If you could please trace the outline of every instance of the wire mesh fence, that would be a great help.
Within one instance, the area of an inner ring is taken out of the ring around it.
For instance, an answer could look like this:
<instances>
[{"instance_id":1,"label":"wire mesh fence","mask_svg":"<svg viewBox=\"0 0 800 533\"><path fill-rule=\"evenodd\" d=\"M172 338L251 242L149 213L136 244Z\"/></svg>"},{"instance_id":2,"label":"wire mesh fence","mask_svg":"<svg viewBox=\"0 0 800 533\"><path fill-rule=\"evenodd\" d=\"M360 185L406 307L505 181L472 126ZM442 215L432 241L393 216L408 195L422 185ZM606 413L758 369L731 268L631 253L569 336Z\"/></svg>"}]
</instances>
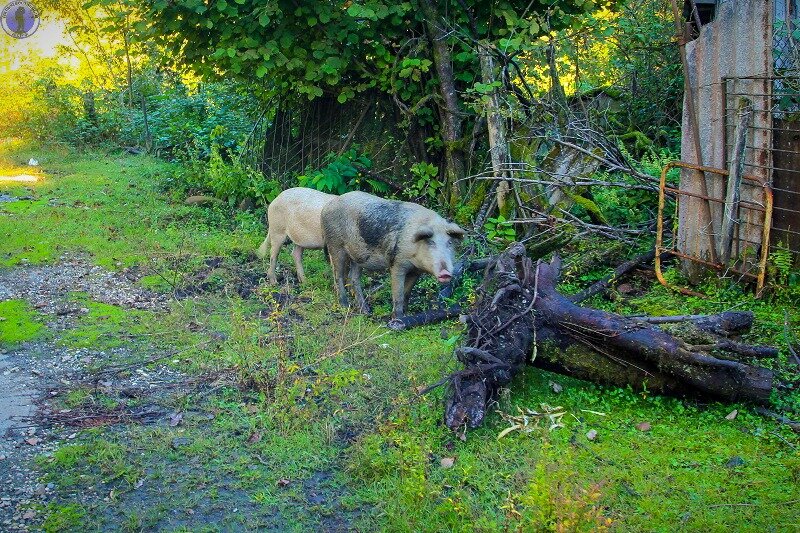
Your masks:
<instances>
[{"instance_id":1,"label":"wire mesh fence","mask_svg":"<svg viewBox=\"0 0 800 533\"><path fill-rule=\"evenodd\" d=\"M778 75L757 77L725 78L725 100L726 164L732 159L734 125L739 98L746 98L753 104L755 114L766 115L767 119L749 125L749 131L745 162L746 172L766 177L774 196L771 236L768 245L772 253L791 253L795 265L800 264L800 80L795 76ZM752 88L765 88L763 92Z\"/></svg>"},{"instance_id":2,"label":"wire mesh fence","mask_svg":"<svg viewBox=\"0 0 800 533\"><path fill-rule=\"evenodd\" d=\"M399 125L395 110L381 100L367 96L339 103L336 98L324 96L309 102L274 101L269 104L257 121L242 150L241 162L248 167L257 170L269 178L276 179L283 187L296 186L298 175L324 167L333 157L340 156L352 147L368 155L372 164L372 173L390 176L402 175L412 158L407 148L406 133Z\"/></svg>"}]
</instances>

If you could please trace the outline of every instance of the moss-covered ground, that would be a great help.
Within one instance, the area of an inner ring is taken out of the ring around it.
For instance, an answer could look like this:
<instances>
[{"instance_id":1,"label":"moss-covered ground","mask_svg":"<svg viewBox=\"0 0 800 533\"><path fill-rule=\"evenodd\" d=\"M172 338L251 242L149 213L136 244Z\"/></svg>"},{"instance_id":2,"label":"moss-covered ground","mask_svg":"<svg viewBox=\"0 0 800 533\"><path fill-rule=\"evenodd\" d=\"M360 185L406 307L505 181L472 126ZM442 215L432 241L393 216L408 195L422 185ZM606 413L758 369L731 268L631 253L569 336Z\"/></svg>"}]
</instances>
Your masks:
<instances>
[{"instance_id":1,"label":"moss-covered ground","mask_svg":"<svg viewBox=\"0 0 800 533\"><path fill-rule=\"evenodd\" d=\"M0 302L0 347L12 347L17 345L22 342L34 339L42 333L43 327L35 312L31 310L27 302L18 300L9 300Z\"/></svg>"},{"instance_id":2,"label":"moss-covered ground","mask_svg":"<svg viewBox=\"0 0 800 533\"><path fill-rule=\"evenodd\" d=\"M546 423L497 438L509 424L496 412L463 441L441 425L443 390L418 398L415 392L457 367L451 352L460 326L454 322L390 334L380 317L390 310L385 286L373 294L378 319L352 315L336 306L329 270L320 252L307 252L307 285L293 283L288 246L280 259L287 282L277 288L260 287L241 296L242 273L263 275L266 269L251 255L263 237L262 211L238 213L221 208L187 207L172 199L160 188L174 168L151 157L94 152L80 153L6 142L0 171L9 172L34 154L42 164L42 181L34 185L0 184L0 192L32 199L0 204L0 268L22 268L26 263L57 262L63 252L87 253L95 263L110 269L139 268L141 285L175 295L205 269L203 290L171 301L168 311L136 311L92 301L86 294L70 295L89 310L54 342L106 350L126 346L126 363L164 353L177 354L160 361L191 377L228 375L231 379L164 400L180 417L148 423L113 424L83 429L53 453L39 456L36 465L44 483L54 483L54 497L35 509L45 531L121 530L126 531L339 530L442 531L676 531L796 531L800 526L800 440L789 428L755 414L751 406L707 403L654 396L645 391L608 388L529 368L498 399L496 411L564 409L563 426L552 430ZM663 314L709 312L733 307L754 309L759 321L752 339L784 346L784 308L795 327L800 317L797 309L779 302L757 301L735 289L717 292L712 300L687 299L649 283L642 294L613 301L598 298L591 303L621 312ZM36 338L40 320L22 301L0 302L0 343L9 345ZM67 408L108 401L98 389L80 388L63 397ZM797 410L796 396L776 396L777 409Z\"/></svg>"}]
</instances>

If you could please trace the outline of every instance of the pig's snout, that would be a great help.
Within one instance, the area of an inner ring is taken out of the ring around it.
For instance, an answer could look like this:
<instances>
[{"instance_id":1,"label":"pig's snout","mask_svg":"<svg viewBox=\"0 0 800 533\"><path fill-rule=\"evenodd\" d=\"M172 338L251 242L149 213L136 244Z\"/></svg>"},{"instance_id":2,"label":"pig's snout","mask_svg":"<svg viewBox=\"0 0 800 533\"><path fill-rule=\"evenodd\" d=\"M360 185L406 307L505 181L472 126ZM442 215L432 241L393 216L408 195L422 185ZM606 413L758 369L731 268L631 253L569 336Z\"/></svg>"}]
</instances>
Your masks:
<instances>
[{"instance_id":1,"label":"pig's snout","mask_svg":"<svg viewBox=\"0 0 800 533\"><path fill-rule=\"evenodd\" d=\"M441 257L434 261L434 264L438 263L438 268L434 268L432 274L434 274L438 282L442 284L449 283L452 279L452 262L445 257Z\"/></svg>"}]
</instances>

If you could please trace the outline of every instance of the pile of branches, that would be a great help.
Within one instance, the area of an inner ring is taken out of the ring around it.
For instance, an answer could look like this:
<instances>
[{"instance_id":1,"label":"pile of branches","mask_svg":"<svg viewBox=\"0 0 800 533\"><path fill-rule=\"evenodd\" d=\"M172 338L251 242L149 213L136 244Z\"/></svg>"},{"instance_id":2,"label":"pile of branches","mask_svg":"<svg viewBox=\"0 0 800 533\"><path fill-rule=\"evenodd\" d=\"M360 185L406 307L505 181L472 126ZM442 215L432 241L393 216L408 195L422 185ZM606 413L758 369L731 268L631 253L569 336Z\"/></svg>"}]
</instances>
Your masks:
<instances>
[{"instance_id":1,"label":"pile of branches","mask_svg":"<svg viewBox=\"0 0 800 533\"><path fill-rule=\"evenodd\" d=\"M464 369L452 374L445 410L445 425L456 431L477 427L484 418L488 403L499 388L507 385L524 366L530 363L546 369L602 383L643 388L659 393L761 403L767 401L773 389L774 378L772 370L748 363L752 358L777 356L777 350L770 347L745 345L729 338L748 329L752 323L752 314L731 312L709 317L684 317L689 324L689 334L671 333L657 327L660 322L671 322L667 318L628 317L581 306L556 290L560 266L560 259L533 264L521 243L514 243L487 266L474 311L467 318L466 343L455 351Z\"/></svg>"}]
</instances>

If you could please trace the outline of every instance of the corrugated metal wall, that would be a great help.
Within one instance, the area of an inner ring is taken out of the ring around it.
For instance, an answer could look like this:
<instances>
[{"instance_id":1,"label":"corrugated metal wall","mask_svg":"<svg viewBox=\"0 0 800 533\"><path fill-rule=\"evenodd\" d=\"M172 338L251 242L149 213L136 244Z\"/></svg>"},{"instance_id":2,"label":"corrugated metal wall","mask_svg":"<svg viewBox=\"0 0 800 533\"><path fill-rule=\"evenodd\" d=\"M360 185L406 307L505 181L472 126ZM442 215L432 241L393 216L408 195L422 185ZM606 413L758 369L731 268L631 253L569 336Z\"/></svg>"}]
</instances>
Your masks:
<instances>
[{"instance_id":1,"label":"corrugated metal wall","mask_svg":"<svg viewBox=\"0 0 800 533\"><path fill-rule=\"evenodd\" d=\"M726 77L734 92L751 95L760 101L754 102L755 113L753 119L754 128L747 144L754 147L747 151L747 159L761 167L770 167L771 125L772 119L769 112L771 83L764 78L772 75L772 18L774 7L773 0L728 0L719 3L714 22L703 27L698 38L686 44L690 76L697 111L702 162L706 166L726 168ZM712 202L712 227L704 220L701 199L688 198L680 202L678 238L678 249L709 259L707 231L718 235L722 217L721 205ZM683 112L681 160L697 164L694 141L688 115ZM680 189L697 194L701 192L701 176L694 172L683 172L681 179ZM709 196L724 199L725 188L724 178L710 174L705 177ZM749 224L744 220L739 234L743 239L760 242L760 228ZM763 203L762 193L755 187L742 187L742 199ZM760 169L758 178L769 179L768 172ZM740 79L759 75L762 79ZM753 174L750 166L747 172Z\"/></svg>"}]
</instances>

